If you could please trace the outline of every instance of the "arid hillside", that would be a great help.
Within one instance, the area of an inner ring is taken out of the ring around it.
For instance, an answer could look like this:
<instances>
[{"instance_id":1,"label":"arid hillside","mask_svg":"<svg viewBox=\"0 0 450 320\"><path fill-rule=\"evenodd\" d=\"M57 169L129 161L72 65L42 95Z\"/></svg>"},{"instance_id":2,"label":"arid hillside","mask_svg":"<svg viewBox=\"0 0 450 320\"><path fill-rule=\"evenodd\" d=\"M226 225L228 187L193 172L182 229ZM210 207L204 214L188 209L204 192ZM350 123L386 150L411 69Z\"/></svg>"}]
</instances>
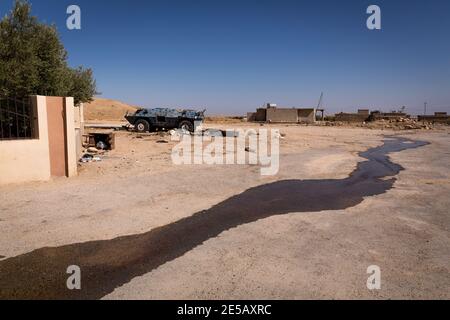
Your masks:
<instances>
[{"instance_id":1,"label":"arid hillside","mask_svg":"<svg viewBox=\"0 0 450 320\"><path fill-rule=\"evenodd\" d=\"M95 98L93 102L84 104L84 115L86 121L124 121L124 115L128 112L134 112L139 107L129 105L125 103L116 100L99 98Z\"/></svg>"}]
</instances>

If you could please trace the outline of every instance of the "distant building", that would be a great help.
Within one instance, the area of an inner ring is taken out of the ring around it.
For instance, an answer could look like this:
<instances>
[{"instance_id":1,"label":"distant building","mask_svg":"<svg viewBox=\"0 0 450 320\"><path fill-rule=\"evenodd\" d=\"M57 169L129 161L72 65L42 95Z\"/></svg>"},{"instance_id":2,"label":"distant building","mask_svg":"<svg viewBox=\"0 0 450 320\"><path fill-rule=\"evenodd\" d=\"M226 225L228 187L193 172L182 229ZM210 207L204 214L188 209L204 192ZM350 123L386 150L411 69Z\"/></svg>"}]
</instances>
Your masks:
<instances>
[{"instance_id":1,"label":"distant building","mask_svg":"<svg viewBox=\"0 0 450 320\"><path fill-rule=\"evenodd\" d=\"M448 113L446 112L435 112L435 115L426 115L418 116L418 120L421 121L431 122L436 123L445 123L450 124L450 116L446 114Z\"/></svg>"},{"instance_id":2,"label":"distant building","mask_svg":"<svg viewBox=\"0 0 450 320\"><path fill-rule=\"evenodd\" d=\"M370 114L370 110L366 109L361 109L356 113L344 113L342 112L335 115L335 121L344 122L361 122L361 123L369 120Z\"/></svg>"},{"instance_id":3,"label":"distant building","mask_svg":"<svg viewBox=\"0 0 450 320\"><path fill-rule=\"evenodd\" d=\"M368 109L360 109L355 113L339 113L335 115L335 120L342 122L361 122L383 120L395 120L403 118L410 118L410 115L403 112L391 112L387 113L378 111L369 112L371 111Z\"/></svg>"},{"instance_id":4,"label":"distant building","mask_svg":"<svg viewBox=\"0 0 450 320\"><path fill-rule=\"evenodd\" d=\"M411 116L403 112L392 112L386 113L378 111L375 111L371 113L371 119L369 119L373 121L380 120L396 120L401 119L410 118Z\"/></svg>"},{"instance_id":5,"label":"distant building","mask_svg":"<svg viewBox=\"0 0 450 320\"><path fill-rule=\"evenodd\" d=\"M256 112L247 114L247 121L252 122L284 123L316 123L316 108L280 108L273 104L267 104L265 107L256 109ZM322 112L322 118L323 116L323 110L319 110Z\"/></svg>"}]
</instances>

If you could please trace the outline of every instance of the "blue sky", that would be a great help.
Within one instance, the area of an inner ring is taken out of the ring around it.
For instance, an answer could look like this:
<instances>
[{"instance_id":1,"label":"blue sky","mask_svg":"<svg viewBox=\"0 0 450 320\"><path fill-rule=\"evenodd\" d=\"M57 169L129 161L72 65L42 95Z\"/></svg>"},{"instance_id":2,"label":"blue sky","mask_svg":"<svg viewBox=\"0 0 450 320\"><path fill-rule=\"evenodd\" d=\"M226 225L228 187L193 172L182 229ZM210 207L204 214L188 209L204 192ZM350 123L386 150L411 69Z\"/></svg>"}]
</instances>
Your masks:
<instances>
[{"instance_id":1,"label":"blue sky","mask_svg":"<svg viewBox=\"0 0 450 320\"><path fill-rule=\"evenodd\" d=\"M450 0L411 1L395 0L296 1L232 0L186 1L118 0L31 0L33 12L40 20L56 24L69 55L69 63L73 66L82 65L93 68L101 96L147 107L182 107L194 106L207 108L210 114L244 114L269 101L282 106L316 106L321 92L325 93L324 106L328 112L353 111L360 107L387 110L405 105L412 114L422 113L424 101L428 102L430 111L450 111ZM382 31L371 31L366 28L366 8L372 4L380 5L382 12ZM70 31L66 28L66 7L71 4L80 5L82 13L82 30ZM0 0L0 15L7 13L12 5L13 0Z\"/></svg>"}]
</instances>

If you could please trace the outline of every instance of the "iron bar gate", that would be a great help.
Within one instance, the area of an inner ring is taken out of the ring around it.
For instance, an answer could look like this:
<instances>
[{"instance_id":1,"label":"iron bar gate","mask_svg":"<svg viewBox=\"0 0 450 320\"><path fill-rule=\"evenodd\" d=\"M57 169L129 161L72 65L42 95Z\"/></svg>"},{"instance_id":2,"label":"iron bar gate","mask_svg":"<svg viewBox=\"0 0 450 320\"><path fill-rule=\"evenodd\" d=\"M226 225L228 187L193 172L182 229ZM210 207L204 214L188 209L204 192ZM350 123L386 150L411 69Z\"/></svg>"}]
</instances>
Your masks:
<instances>
[{"instance_id":1,"label":"iron bar gate","mask_svg":"<svg viewBox=\"0 0 450 320\"><path fill-rule=\"evenodd\" d=\"M12 98L0 97L0 140L8 140L31 139L33 138L34 128L34 120L32 107L29 97L25 98Z\"/></svg>"}]
</instances>

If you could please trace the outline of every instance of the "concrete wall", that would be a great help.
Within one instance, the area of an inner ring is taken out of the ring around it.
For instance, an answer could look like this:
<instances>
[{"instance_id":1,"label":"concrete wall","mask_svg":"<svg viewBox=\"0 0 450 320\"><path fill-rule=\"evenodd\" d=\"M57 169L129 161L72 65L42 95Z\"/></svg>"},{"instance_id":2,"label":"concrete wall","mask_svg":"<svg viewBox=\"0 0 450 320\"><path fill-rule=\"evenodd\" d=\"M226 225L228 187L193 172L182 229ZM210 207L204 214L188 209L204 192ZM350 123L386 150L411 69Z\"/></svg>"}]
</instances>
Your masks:
<instances>
[{"instance_id":1,"label":"concrete wall","mask_svg":"<svg viewBox=\"0 0 450 320\"><path fill-rule=\"evenodd\" d=\"M255 121L259 122L263 122L267 121L267 112L265 108L259 108L256 113L255 116Z\"/></svg>"},{"instance_id":2,"label":"concrete wall","mask_svg":"<svg viewBox=\"0 0 450 320\"><path fill-rule=\"evenodd\" d=\"M267 112L267 116L266 118L267 122L278 123L297 123L298 121L298 113L297 109L284 109L272 108L268 108L266 112Z\"/></svg>"},{"instance_id":3,"label":"concrete wall","mask_svg":"<svg viewBox=\"0 0 450 320\"><path fill-rule=\"evenodd\" d=\"M44 181L50 179L50 159L48 135L47 114L47 110L46 97L39 96L30 97L37 117L38 129L38 138L30 140L18 140L0 141L0 184L17 183L32 181Z\"/></svg>"},{"instance_id":4,"label":"concrete wall","mask_svg":"<svg viewBox=\"0 0 450 320\"><path fill-rule=\"evenodd\" d=\"M360 123L367 121L369 117L370 116L365 114L351 113L340 113L335 115L335 119L336 121L347 122L362 122Z\"/></svg>"},{"instance_id":5,"label":"concrete wall","mask_svg":"<svg viewBox=\"0 0 450 320\"><path fill-rule=\"evenodd\" d=\"M62 174L70 177L77 174L76 138L74 114L73 98L50 98L42 96L32 96L31 100L37 125L37 138L26 140L12 140L0 141L0 184L20 183L34 181L45 181L50 179L52 175L51 164L50 140L61 140L59 127L57 131L59 136L49 135L49 118L58 117L57 110L52 116L52 108L57 107L63 114L58 115L66 120L62 134L65 153L63 154L57 152L58 161L63 160L66 169ZM62 109L57 105L63 104Z\"/></svg>"},{"instance_id":6,"label":"concrete wall","mask_svg":"<svg viewBox=\"0 0 450 320\"><path fill-rule=\"evenodd\" d=\"M441 116L437 115L431 116L433 115L420 116L419 114L418 119L419 121L423 121L435 123L445 123L450 125L450 116L444 115Z\"/></svg>"},{"instance_id":7,"label":"concrete wall","mask_svg":"<svg viewBox=\"0 0 450 320\"><path fill-rule=\"evenodd\" d=\"M248 122L252 122L256 121L256 112L248 112L247 115L247 120Z\"/></svg>"},{"instance_id":8,"label":"concrete wall","mask_svg":"<svg viewBox=\"0 0 450 320\"><path fill-rule=\"evenodd\" d=\"M408 115L405 113L396 112L394 113L389 113L373 112L371 116L372 119L375 120L383 120L381 119L388 120L395 120L403 118L410 118L410 115Z\"/></svg>"},{"instance_id":9,"label":"concrete wall","mask_svg":"<svg viewBox=\"0 0 450 320\"><path fill-rule=\"evenodd\" d=\"M315 123L316 121L316 110L314 109L297 109L298 113L298 122L305 123Z\"/></svg>"}]
</instances>

